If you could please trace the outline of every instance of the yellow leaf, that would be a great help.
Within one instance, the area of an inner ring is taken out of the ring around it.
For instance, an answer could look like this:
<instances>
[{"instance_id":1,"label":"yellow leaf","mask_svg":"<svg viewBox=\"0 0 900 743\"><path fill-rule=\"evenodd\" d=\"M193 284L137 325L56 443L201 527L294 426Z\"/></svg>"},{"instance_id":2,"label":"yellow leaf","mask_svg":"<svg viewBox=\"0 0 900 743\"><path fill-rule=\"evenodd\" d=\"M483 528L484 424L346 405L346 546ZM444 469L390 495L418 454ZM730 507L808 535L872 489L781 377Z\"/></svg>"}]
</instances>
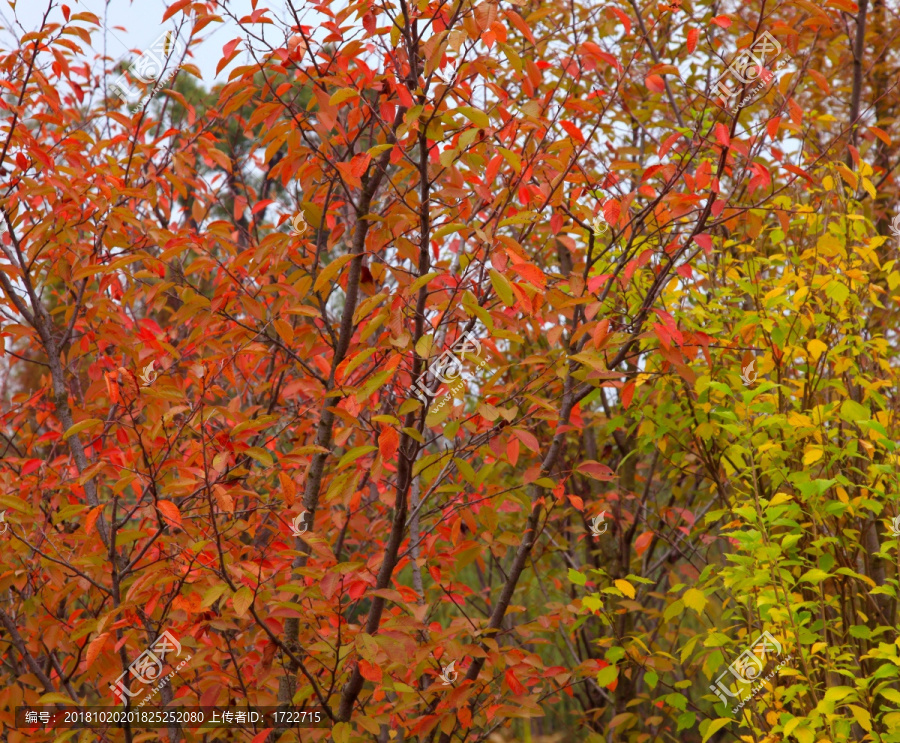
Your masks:
<instances>
[{"instance_id":1,"label":"yellow leaf","mask_svg":"<svg viewBox=\"0 0 900 743\"><path fill-rule=\"evenodd\" d=\"M812 464L822 458L824 451L820 448L813 447L807 450L804 455L803 460L803 464L806 465Z\"/></svg>"},{"instance_id":2,"label":"yellow leaf","mask_svg":"<svg viewBox=\"0 0 900 743\"><path fill-rule=\"evenodd\" d=\"M627 581L620 579L614 581L615 586L625 595L631 599L635 598L635 590L633 586Z\"/></svg>"},{"instance_id":3,"label":"yellow leaf","mask_svg":"<svg viewBox=\"0 0 900 743\"><path fill-rule=\"evenodd\" d=\"M706 743L717 731L733 720L726 718L720 718L711 722L704 735L701 743Z\"/></svg>"},{"instance_id":4,"label":"yellow leaf","mask_svg":"<svg viewBox=\"0 0 900 743\"><path fill-rule=\"evenodd\" d=\"M852 704L849 706L857 722L865 731L870 732L872 731L872 726L869 712L863 708Z\"/></svg>"},{"instance_id":5,"label":"yellow leaf","mask_svg":"<svg viewBox=\"0 0 900 743\"><path fill-rule=\"evenodd\" d=\"M821 355L827 351L828 349L827 345L818 339L813 339L807 343L807 349L813 361L817 361Z\"/></svg>"},{"instance_id":6,"label":"yellow leaf","mask_svg":"<svg viewBox=\"0 0 900 743\"><path fill-rule=\"evenodd\" d=\"M877 197L877 192L874 186L868 178L862 178L862 185L863 187L873 200Z\"/></svg>"},{"instance_id":7,"label":"yellow leaf","mask_svg":"<svg viewBox=\"0 0 900 743\"><path fill-rule=\"evenodd\" d=\"M63 435L63 439L66 440L72 436L86 429L104 422L98 419L91 418L79 422L70 427Z\"/></svg>"},{"instance_id":8,"label":"yellow leaf","mask_svg":"<svg viewBox=\"0 0 900 743\"><path fill-rule=\"evenodd\" d=\"M253 594L249 587L245 586L236 592L233 598L233 604L235 612L238 616L243 616L253 601Z\"/></svg>"},{"instance_id":9,"label":"yellow leaf","mask_svg":"<svg viewBox=\"0 0 900 743\"><path fill-rule=\"evenodd\" d=\"M334 282L332 280L349 261L353 260L357 256L353 254L347 254L337 258L327 265L317 278L313 288L316 293L327 285Z\"/></svg>"},{"instance_id":10,"label":"yellow leaf","mask_svg":"<svg viewBox=\"0 0 900 743\"><path fill-rule=\"evenodd\" d=\"M348 99L359 96L359 92L354 89L348 88L340 89L332 95L329 100L329 106L337 105Z\"/></svg>"},{"instance_id":11,"label":"yellow leaf","mask_svg":"<svg viewBox=\"0 0 900 743\"><path fill-rule=\"evenodd\" d=\"M776 506L789 501L792 500L792 496L783 492L779 492L772 498L768 505L770 507Z\"/></svg>"},{"instance_id":12,"label":"yellow leaf","mask_svg":"<svg viewBox=\"0 0 900 743\"><path fill-rule=\"evenodd\" d=\"M692 588L685 592L682 598L686 606L695 610L700 615L703 611L707 602L707 600L704 594L700 589Z\"/></svg>"}]
</instances>

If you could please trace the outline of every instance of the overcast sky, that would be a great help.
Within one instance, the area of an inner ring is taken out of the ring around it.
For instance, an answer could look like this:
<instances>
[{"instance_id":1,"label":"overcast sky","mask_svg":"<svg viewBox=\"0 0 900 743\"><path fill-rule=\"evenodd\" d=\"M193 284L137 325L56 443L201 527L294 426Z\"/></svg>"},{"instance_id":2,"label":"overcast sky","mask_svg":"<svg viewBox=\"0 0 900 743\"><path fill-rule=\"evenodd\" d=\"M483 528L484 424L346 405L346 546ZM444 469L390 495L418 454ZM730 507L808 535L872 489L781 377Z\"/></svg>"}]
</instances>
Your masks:
<instances>
[{"instance_id":1,"label":"overcast sky","mask_svg":"<svg viewBox=\"0 0 900 743\"><path fill-rule=\"evenodd\" d=\"M163 24L161 20L166 8L175 0L64 0L73 13L89 11L99 17L105 28L92 33L92 46L95 54L105 54L115 60L130 59L152 44L165 30L174 29L183 14L178 13ZM191 46L192 62L201 72L205 86L210 87L213 83L226 81L230 69L245 62L240 55L216 78L215 69L222 55L222 47L233 38L243 35L239 27L220 10L224 23L214 23L207 26L200 32L202 43ZM5 29L13 28L17 37L21 37L23 33L38 30L48 7L52 6L47 20L62 24L64 20L61 8L63 0L18 0L14 11L4 3L0 8L0 24ZM251 0L228 0L219 4L239 18L252 12ZM290 18L285 0L259 0L257 8L268 7L273 11L271 15L286 20ZM316 28L318 14L314 14L304 0L294 0L295 8L303 8L301 19ZM0 36L0 46L11 48L15 43L7 31ZM279 27L266 26L266 37L273 40L281 37L272 35ZM262 27L256 24L253 31L260 32Z\"/></svg>"}]
</instances>

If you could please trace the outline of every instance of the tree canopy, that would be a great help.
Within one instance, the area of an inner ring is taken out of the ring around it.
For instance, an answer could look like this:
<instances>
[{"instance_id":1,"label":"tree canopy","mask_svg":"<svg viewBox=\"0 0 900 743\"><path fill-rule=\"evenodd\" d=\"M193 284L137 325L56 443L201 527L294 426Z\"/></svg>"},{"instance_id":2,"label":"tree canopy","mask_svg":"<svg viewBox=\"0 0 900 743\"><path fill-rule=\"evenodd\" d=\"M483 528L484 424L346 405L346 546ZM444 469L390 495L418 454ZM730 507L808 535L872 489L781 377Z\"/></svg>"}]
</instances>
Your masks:
<instances>
[{"instance_id":1,"label":"tree canopy","mask_svg":"<svg viewBox=\"0 0 900 743\"><path fill-rule=\"evenodd\" d=\"M455 0L252 3L243 17L228 2L177 0L147 13L148 47L121 61L97 54L104 18L49 0L39 28L26 32L4 15L9 48L0 51L0 211L0 721L6 741L96 740L98 734L16 726L16 707L302 707L321 710L325 725L302 731L303 740L452 743L522 740L648 743L900 741L898 285L898 12L894 0L766 2ZM259 725L206 730L175 724L152 732L130 724L107 730L104 740L297 741L299 734ZM222 43L217 85L201 80L197 50Z\"/></svg>"}]
</instances>

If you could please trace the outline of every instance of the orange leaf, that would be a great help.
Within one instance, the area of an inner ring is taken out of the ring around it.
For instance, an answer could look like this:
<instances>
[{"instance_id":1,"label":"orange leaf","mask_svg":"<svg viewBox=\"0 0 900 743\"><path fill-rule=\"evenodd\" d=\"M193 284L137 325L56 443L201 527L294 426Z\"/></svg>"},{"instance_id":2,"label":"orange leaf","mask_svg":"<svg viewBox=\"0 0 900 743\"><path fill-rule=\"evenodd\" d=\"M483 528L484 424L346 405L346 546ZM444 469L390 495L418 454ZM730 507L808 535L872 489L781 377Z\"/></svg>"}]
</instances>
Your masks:
<instances>
[{"instance_id":1,"label":"orange leaf","mask_svg":"<svg viewBox=\"0 0 900 743\"><path fill-rule=\"evenodd\" d=\"M85 656L85 668L89 668L91 667L101 651L110 632L104 632L99 635L89 643Z\"/></svg>"},{"instance_id":2,"label":"orange leaf","mask_svg":"<svg viewBox=\"0 0 900 743\"><path fill-rule=\"evenodd\" d=\"M871 126L867 128L889 147L892 146L892 140L888 134L883 130L875 126Z\"/></svg>"},{"instance_id":3,"label":"orange leaf","mask_svg":"<svg viewBox=\"0 0 900 743\"><path fill-rule=\"evenodd\" d=\"M660 75L650 74L645 79L645 86L651 91L657 93L661 93L665 91L665 84L663 79Z\"/></svg>"},{"instance_id":4,"label":"orange leaf","mask_svg":"<svg viewBox=\"0 0 900 743\"><path fill-rule=\"evenodd\" d=\"M117 381L117 374L116 370L111 372L105 372L104 377L110 401L113 404L117 404L121 398L119 393L119 389Z\"/></svg>"},{"instance_id":5,"label":"orange leaf","mask_svg":"<svg viewBox=\"0 0 900 743\"><path fill-rule=\"evenodd\" d=\"M382 431L378 438L379 449L383 460L387 462L393 461L398 449L399 437L395 429L391 427L385 427Z\"/></svg>"},{"instance_id":6,"label":"orange leaf","mask_svg":"<svg viewBox=\"0 0 900 743\"><path fill-rule=\"evenodd\" d=\"M157 504L158 509L162 513L164 517L171 521L178 526L181 526L182 522L180 512L178 508L173 502L165 500L160 500Z\"/></svg>"},{"instance_id":7,"label":"orange leaf","mask_svg":"<svg viewBox=\"0 0 900 743\"><path fill-rule=\"evenodd\" d=\"M621 10L615 7L608 8L618 17L625 27L625 31L626 35L631 34L631 22L628 16Z\"/></svg>"},{"instance_id":8,"label":"orange leaf","mask_svg":"<svg viewBox=\"0 0 900 743\"><path fill-rule=\"evenodd\" d=\"M85 534L90 535L99 516L101 515L104 505L101 504L90 510L85 520Z\"/></svg>"},{"instance_id":9,"label":"orange leaf","mask_svg":"<svg viewBox=\"0 0 900 743\"><path fill-rule=\"evenodd\" d=\"M623 406L627 409L631 404L635 389L635 382L630 382L624 386L622 393L622 398Z\"/></svg>"},{"instance_id":10,"label":"orange leaf","mask_svg":"<svg viewBox=\"0 0 900 743\"><path fill-rule=\"evenodd\" d=\"M766 126L769 137L773 139L776 137L779 127L781 116L775 116L767 122Z\"/></svg>"},{"instance_id":11,"label":"orange leaf","mask_svg":"<svg viewBox=\"0 0 900 743\"><path fill-rule=\"evenodd\" d=\"M193 0L177 0L177 2L173 3L165 12L162 18L162 21L166 21L177 12L190 5Z\"/></svg>"},{"instance_id":12,"label":"orange leaf","mask_svg":"<svg viewBox=\"0 0 900 743\"><path fill-rule=\"evenodd\" d=\"M731 19L726 15L721 15L715 17L711 19L711 23L715 24L723 28L728 28L732 23Z\"/></svg>"},{"instance_id":13,"label":"orange leaf","mask_svg":"<svg viewBox=\"0 0 900 743\"><path fill-rule=\"evenodd\" d=\"M536 287L543 289L546 284L546 279L544 274L538 267L528 263L523 263L512 266L512 270L521 276L522 278Z\"/></svg>"},{"instance_id":14,"label":"orange leaf","mask_svg":"<svg viewBox=\"0 0 900 743\"><path fill-rule=\"evenodd\" d=\"M653 532L644 532L635 540L634 545L637 556L641 556L648 548L652 540L653 536Z\"/></svg>"}]
</instances>

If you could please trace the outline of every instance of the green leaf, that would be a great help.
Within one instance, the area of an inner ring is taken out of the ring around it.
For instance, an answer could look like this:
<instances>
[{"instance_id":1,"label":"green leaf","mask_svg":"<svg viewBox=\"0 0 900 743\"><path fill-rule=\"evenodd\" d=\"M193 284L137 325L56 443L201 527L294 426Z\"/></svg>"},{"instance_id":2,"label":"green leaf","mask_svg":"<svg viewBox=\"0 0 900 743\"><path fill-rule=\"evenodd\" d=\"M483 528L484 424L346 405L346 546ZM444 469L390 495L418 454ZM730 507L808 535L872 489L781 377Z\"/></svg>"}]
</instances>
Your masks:
<instances>
[{"instance_id":1,"label":"green leaf","mask_svg":"<svg viewBox=\"0 0 900 743\"><path fill-rule=\"evenodd\" d=\"M702 743L706 743L717 731L729 724L733 720L726 718L719 718L709 723L704 733L703 730L704 725L702 722L700 728L703 733Z\"/></svg>"},{"instance_id":2,"label":"green leaf","mask_svg":"<svg viewBox=\"0 0 900 743\"><path fill-rule=\"evenodd\" d=\"M852 400L845 400L841 405L840 414L843 419L848 422L855 422L864 420L868 420L871 416L868 408Z\"/></svg>"},{"instance_id":3,"label":"green leaf","mask_svg":"<svg viewBox=\"0 0 900 743\"><path fill-rule=\"evenodd\" d=\"M91 418L79 422L70 427L63 435L63 439L66 440L72 436L77 434L89 428L102 423L102 420Z\"/></svg>"},{"instance_id":4,"label":"green leaf","mask_svg":"<svg viewBox=\"0 0 900 743\"><path fill-rule=\"evenodd\" d=\"M679 599L668 606L664 613L664 621L667 622L673 618L683 613L684 609L684 602Z\"/></svg>"},{"instance_id":5,"label":"green leaf","mask_svg":"<svg viewBox=\"0 0 900 743\"><path fill-rule=\"evenodd\" d=\"M814 583L818 583L828 578L833 577L828 572L815 568L806 572L799 580Z\"/></svg>"},{"instance_id":6,"label":"green leaf","mask_svg":"<svg viewBox=\"0 0 900 743\"><path fill-rule=\"evenodd\" d=\"M571 582L576 584L582 586L586 585L587 580L584 574L572 568L568 568L568 578Z\"/></svg>"},{"instance_id":7,"label":"green leaf","mask_svg":"<svg viewBox=\"0 0 900 743\"><path fill-rule=\"evenodd\" d=\"M607 686L617 679L618 673L618 668L614 665L609 665L600 670L597 675L597 682L599 686L603 687Z\"/></svg>"},{"instance_id":8,"label":"green leaf","mask_svg":"<svg viewBox=\"0 0 900 743\"><path fill-rule=\"evenodd\" d=\"M658 674L652 671L648 671L644 676L644 680L645 682L651 690L655 689L658 683Z\"/></svg>"}]
</instances>

